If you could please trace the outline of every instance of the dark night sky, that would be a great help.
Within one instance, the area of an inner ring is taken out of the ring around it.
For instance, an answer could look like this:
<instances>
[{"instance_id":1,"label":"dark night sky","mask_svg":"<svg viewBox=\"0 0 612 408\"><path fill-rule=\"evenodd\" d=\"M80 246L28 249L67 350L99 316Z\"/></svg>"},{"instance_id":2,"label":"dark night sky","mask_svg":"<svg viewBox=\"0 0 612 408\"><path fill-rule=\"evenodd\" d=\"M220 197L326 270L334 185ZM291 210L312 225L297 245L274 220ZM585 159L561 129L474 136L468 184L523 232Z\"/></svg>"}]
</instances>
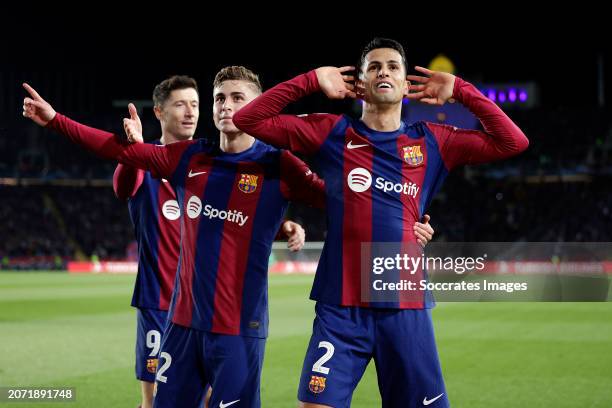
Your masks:
<instances>
[{"instance_id":1,"label":"dark night sky","mask_svg":"<svg viewBox=\"0 0 612 408\"><path fill-rule=\"evenodd\" d=\"M321 65L354 65L363 45L371 38L378 35L397 39L405 46L409 64L427 65L434 56L442 52L450 57L457 67L457 74L469 80L486 82L537 81L542 91L542 103L565 103L569 105L595 105L597 92L597 56L602 54L605 65L607 100L612 100L612 56L593 33L576 28L572 31L565 27L547 28L524 21L516 21L511 25L480 20L476 28L466 30L469 24L460 24L447 29L426 30L411 24L406 28L397 24L392 28L357 27L354 23L341 22L334 31L324 27L334 25L324 19L319 23L276 20L274 24L229 18L219 18L215 15L183 20L169 16L166 21L141 15L124 17L118 12L95 21L81 20L65 15L59 18L40 15L29 16L27 24L4 25L1 29L4 38L0 74L10 72L15 83L26 80L36 83L36 73L73 73L74 84L60 84L58 89L64 86L93 86L96 96L109 105L111 99L149 99L154 85L171 74L185 73L198 79L203 97L211 92L210 85L216 71L223 66L237 64L246 65L260 74L265 88Z\"/></svg>"}]
</instances>

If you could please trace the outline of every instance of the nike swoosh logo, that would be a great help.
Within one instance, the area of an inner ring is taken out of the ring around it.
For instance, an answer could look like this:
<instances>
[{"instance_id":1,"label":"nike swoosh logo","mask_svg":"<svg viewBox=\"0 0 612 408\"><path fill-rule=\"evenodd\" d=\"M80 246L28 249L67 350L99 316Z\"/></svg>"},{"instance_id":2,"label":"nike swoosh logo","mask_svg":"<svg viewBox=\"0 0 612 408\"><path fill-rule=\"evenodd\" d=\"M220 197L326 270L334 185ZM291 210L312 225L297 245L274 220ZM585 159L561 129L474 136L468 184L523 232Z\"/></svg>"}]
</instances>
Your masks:
<instances>
[{"instance_id":1,"label":"nike swoosh logo","mask_svg":"<svg viewBox=\"0 0 612 408\"><path fill-rule=\"evenodd\" d=\"M189 174L188 175L189 178L193 177L203 174L207 173L205 172L207 171L197 172L193 172L193 170L190 170Z\"/></svg>"},{"instance_id":2,"label":"nike swoosh logo","mask_svg":"<svg viewBox=\"0 0 612 408\"><path fill-rule=\"evenodd\" d=\"M232 405L240 401L240 399L224 404L222 400L221 403L220 401L219 408L224 408Z\"/></svg>"},{"instance_id":3,"label":"nike swoosh logo","mask_svg":"<svg viewBox=\"0 0 612 408\"><path fill-rule=\"evenodd\" d=\"M161 182L168 183L168 180L167 180L163 178L161 180L163 181Z\"/></svg>"},{"instance_id":4,"label":"nike swoosh logo","mask_svg":"<svg viewBox=\"0 0 612 408\"><path fill-rule=\"evenodd\" d=\"M349 149L354 149L368 146L367 144L363 144L353 145L352 140L348 142L347 147Z\"/></svg>"},{"instance_id":5,"label":"nike swoosh logo","mask_svg":"<svg viewBox=\"0 0 612 408\"><path fill-rule=\"evenodd\" d=\"M427 406L431 404L437 400L445 394L443 393L430 400L427 400L427 397L424 398L423 403L424 406Z\"/></svg>"}]
</instances>

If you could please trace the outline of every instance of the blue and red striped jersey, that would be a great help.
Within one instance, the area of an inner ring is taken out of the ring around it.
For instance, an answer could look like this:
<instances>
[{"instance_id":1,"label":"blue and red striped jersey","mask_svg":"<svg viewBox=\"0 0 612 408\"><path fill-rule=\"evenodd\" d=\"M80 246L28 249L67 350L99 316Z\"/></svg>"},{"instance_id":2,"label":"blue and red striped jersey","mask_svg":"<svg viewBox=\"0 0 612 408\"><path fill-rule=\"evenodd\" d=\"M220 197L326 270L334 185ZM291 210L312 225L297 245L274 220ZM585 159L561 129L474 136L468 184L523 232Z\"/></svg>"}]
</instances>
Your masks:
<instances>
[{"instance_id":1,"label":"blue and red striped jersey","mask_svg":"<svg viewBox=\"0 0 612 408\"><path fill-rule=\"evenodd\" d=\"M138 244L138 270L131 304L135 307L168 311L178 264L180 236L180 222L181 210L178 204L174 190L166 179L157 179L152 177L150 172L119 164L115 172L114 187L117 196L123 199L127 198L130 217L134 228L136 240ZM160 144L158 139L153 144Z\"/></svg>"},{"instance_id":2,"label":"blue and red striped jersey","mask_svg":"<svg viewBox=\"0 0 612 408\"><path fill-rule=\"evenodd\" d=\"M311 155L317 159L326 187L327 235L310 298L326 303L349 306L408 308L420 308L433 306L432 298L423 293L420 299L407 301L399 297L393 302L368 303L362 296L362 244L376 242L416 243L412 225L421 218L449 171L458 165L481 163L509 157L527 148L528 142L524 134L496 105L488 100L470 84L457 77L453 97L468 107L482 122L485 131L465 130L450 126L421 122L410 124L403 123L395 132L381 132L370 129L360 120L344 115L318 114L294 116L280 114L286 105L320 89L316 74L313 70L274 87L257 98L234 115L234 123L242 130L276 146Z\"/></svg>"},{"instance_id":3,"label":"blue and red striped jersey","mask_svg":"<svg viewBox=\"0 0 612 408\"><path fill-rule=\"evenodd\" d=\"M169 318L176 324L216 333L261 337L267 336L268 321L267 284L268 261L273 240L279 228L288 200L299 200L318 207L324 206L324 183L300 160L288 152L257 141L247 150L238 154L223 153L218 147L201 139L162 146L147 144L128 144L113 134L85 126L58 114L47 126L67 136L72 140L103 157L116 159L125 164L148 170L155 178L165 178L174 188L181 213L181 236L179 262L172 299L169 310Z\"/></svg>"}]
</instances>

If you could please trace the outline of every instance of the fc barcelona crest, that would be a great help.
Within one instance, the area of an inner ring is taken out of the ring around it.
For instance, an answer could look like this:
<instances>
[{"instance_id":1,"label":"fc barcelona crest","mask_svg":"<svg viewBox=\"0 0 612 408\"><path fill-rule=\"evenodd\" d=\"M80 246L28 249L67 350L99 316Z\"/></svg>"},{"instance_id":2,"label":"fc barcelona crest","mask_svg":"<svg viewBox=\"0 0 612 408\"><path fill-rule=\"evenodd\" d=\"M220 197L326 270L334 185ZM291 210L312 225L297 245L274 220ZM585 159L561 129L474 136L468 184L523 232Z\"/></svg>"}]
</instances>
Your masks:
<instances>
[{"instance_id":1,"label":"fc barcelona crest","mask_svg":"<svg viewBox=\"0 0 612 408\"><path fill-rule=\"evenodd\" d=\"M405 162L412 166L418 166L422 164L424 159L423 153L421 151L421 145L413 145L411 146L407 146L403 147L403 155Z\"/></svg>"},{"instance_id":2,"label":"fc barcelona crest","mask_svg":"<svg viewBox=\"0 0 612 408\"><path fill-rule=\"evenodd\" d=\"M156 374L158 363L158 359L156 358L152 359L147 359L147 371L154 374L155 372Z\"/></svg>"},{"instance_id":3,"label":"fc barcelona crest","mask_svg":"<svg viewBox=\"0 0 612 408\"><path fill-rule=\"evenodd\" d=\"M242 174L240 180L238 184L238 187L242 192L247 193L251 193L255 191L258 185L258 180L259 176L246 174Z\"/></svg>"},{"instance_id":4,"label":"fc barcelona crest","mask_svg":"<svg viewBox=\"0 0 612 408\"><path fill-rule=\"evenodd\" d=\"M318 376L312 375L309 384L309 390L314 393L320 393L324 391L325 389L326 384L326 379L327 378Z\"/></svg>"}]
</instances>

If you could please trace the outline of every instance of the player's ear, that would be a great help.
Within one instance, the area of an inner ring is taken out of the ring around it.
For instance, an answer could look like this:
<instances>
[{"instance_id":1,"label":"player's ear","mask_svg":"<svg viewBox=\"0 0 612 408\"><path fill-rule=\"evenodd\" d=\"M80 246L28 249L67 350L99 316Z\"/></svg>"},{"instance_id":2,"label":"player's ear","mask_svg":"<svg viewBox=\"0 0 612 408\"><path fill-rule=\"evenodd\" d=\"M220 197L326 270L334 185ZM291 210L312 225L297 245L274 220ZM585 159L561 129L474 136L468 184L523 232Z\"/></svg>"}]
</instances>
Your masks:
<instances>
[{"instance_id":1,"label":"player's ear","mask_svg":"<svg viewBox=\"0 0 612 408\"><path fill-rule=\"evenodd\" d=\"M408 95L411 83L407 78L406 81L405 87L403 91L403 95L406 96Z\"/></svg>"},{"instance_id":2,"label":"player's ear","mask_svg":"<svg viewBox=\"0 0 612 408\"><path fill-rule=\"evenodd\" d=\"M155 105L153 109L155 115L158 120L161 120L161 110L160 106L156 105Z\"/></svg>"},{"instance_id":3,"label":"player's ear","mask_svg":"<svg viewBox=\"0 0 612 408\"><path fill-rule=\"evenodd\" d=\"M363 88L364 84L364 79L363 72L358 66L355 71L355 86L359 88Z\"/></svg>"}]
</instances>

